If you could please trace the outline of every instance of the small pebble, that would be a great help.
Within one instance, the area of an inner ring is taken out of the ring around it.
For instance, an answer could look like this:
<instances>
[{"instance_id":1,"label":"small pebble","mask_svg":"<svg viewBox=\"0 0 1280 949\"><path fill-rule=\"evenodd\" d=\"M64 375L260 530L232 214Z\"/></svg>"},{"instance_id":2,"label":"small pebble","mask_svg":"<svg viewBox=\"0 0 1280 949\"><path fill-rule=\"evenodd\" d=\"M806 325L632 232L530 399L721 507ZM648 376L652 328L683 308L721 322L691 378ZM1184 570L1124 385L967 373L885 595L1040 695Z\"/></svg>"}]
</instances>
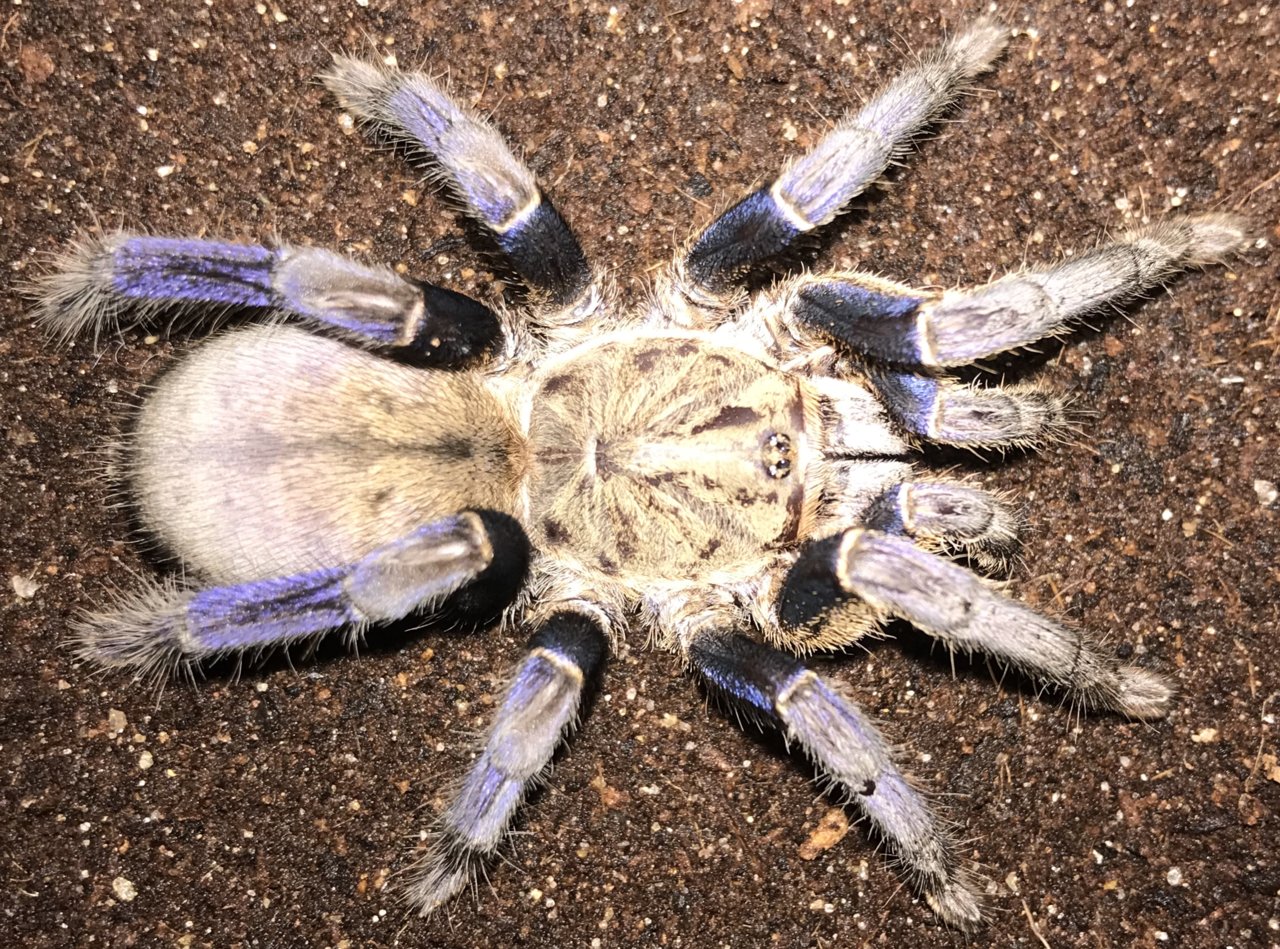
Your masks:
<instances>
[{"instance_id":1,"label":"small pebble","mask_svg":"<svg viewBox=\"0 0 1280 949\"><path fill-rule=\"evenodd\" d=\"M1258 498L1260 504L1266 507L1272 506L1276 502L1278 495L1277 485L1271 481L1263 479L1255 479L1252 484L1254 490Z\"/></svg>"},{"instance_id":2,"label":"small pebble","mask_svg":"<svg viewBox=\"0 0 1280 949\"><path fill-rule=\"evenodd\" d=\"M134 883L126 878L122 877L115 877L112 882L112 888L113 892L117 898L124 902L131 902L137 897L137 889Z\"/></svg>"}]
</instances>

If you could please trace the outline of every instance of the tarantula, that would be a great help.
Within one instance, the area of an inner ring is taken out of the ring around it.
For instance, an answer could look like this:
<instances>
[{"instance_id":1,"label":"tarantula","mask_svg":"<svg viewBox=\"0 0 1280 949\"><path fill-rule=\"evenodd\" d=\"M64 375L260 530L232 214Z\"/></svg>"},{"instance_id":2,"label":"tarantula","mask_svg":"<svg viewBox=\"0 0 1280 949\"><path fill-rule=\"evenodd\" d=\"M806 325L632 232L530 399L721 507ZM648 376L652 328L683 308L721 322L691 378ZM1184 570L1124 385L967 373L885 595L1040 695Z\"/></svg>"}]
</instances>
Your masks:
<instances>
[{"instance_id":1,"label":"tarantula","mask_svg":"<svg viewBox=\"0 0 1280 949\"><path fill-rule=\"evenodd\" d=\"M948 830L901 772L887 743L841 685L814 674L797 656L847 647L897 617L959 651L983 653L1051 684L1072 701L1146 719L1165 715L1173 693L1162 676L1119 662L1091 634L1061 625L1008 598L954 559L997 569L1016 548L1016 518L1004 501L971 485L918 474L907 457L923 443L984 449L1039 444L1068 425L1063 398L1037 385L964 385L946 371L1068 331L1085 315L1153 290L1178 270L1218 260L1245 245L1242 222L1219 213L1171 218L1053 266L1019 272L976 289L927 292L858 272L803 273L749 298L747 278L845 210L1000 55L1010 31L984 19L925 54L762 187L713 220L679 255L642 306L626 310L529 171L491 126L426 77L339 55L323 79L345 111L425 155L439 178L490 236L527 291L528 306L490 308L457 293L319 249L118 233L78 244L40 287L42 319L65 335L120 325L128 314L199 305L268 311L279 319L226 331L179 361L145 400L115 463L142 524L179 562L183 578L160 582L86 621L78 635L81 656L140 675L194 670L201 662L343 631L351 638L409 616L527 624L533 637L500 702L478 759L455 789L412 873L407 896L425 915L455 895L498 850L529 791L545 774L607 652L633 630L672 654L737 711L780 728L872 823L934 912L953 927L974 928L983 918L974 880Z\"/></svg>"}]
</instances>

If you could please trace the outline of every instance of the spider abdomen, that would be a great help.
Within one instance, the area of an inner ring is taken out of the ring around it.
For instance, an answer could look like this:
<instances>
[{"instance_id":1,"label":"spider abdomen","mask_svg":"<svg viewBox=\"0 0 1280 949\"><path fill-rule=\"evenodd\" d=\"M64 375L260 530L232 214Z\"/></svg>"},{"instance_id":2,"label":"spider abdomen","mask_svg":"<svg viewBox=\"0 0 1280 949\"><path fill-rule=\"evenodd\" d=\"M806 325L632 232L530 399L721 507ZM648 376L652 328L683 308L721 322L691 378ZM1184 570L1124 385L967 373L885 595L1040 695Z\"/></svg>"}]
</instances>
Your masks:
<instances>
[{"instance_id":1,"label":"spider abdomen","mask_svg":"<svg viewBox=\"0 0 1280 949\"><path fill-rule=\"evenodd\" d=\"M525 445L508 414L476 373L421 370L400 365L349 345L287 326L257 326L224 334L200 347L163 378L143 405L124 460L142 524L189 567L220 583L242 582L356 561L374 548L425 523L469 509L486 508L514 514Z\"/></svg>"},{"instance_id":2,"label":"spider abdomen","mask_svg":"<svg viewBox=\"0 0 1280 949\"><path fill-rule=\"evenodd\" d=\"M571 351L538 373L528 432L531 462L528 520L535 547L569 557L610 574L680 578L755 560L764 549L798 539L805 523L807 440L806 416L814 411L798 380L750 354L694 334L640 336L629 335Z\"/></svg>"}]
</instances>

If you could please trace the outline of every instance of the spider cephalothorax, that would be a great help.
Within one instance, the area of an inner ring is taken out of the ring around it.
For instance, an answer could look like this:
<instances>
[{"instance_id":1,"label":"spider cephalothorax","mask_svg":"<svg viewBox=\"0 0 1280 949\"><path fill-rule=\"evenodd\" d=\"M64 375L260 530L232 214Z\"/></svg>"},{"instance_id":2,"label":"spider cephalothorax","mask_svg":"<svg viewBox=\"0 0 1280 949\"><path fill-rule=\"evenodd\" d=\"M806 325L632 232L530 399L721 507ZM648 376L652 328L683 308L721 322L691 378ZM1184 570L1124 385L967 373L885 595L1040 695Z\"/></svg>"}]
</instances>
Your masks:
<instances>
[{"instance_id":1,"label":"spider cephalothorax","mask_svg":"<svg viewBox=\"0 0 1280 949\"><path fill-rule=\"evenodd\" d=\"M1159 676L1119 662L1089 634L1057 624L1005 596L947 555L998 567L1014 549L1015 519L1001 499L969 485L917 474L907 456L921 442L980 448L1038 444L1065 426L1063 400L1037 385L966 386L945 371L1070 329L1081 316L1148 291L1179 270L1218 259L1244 245L1242 224L1225 214L1172 218L1050 267L1025 271L972 290L925 292L857 272L805 273L748 299L745 278L839 214L1000 54L1008 31L983 21L927 54L760 189L707 225L639 307L625 308L527 170L492 128L425 77L340 57L324 79L345 109L424 153L469 214L488 229L535 303L496 312L463 296L318 249L118 234L84 242L41 287L43 317L64 333L115 325L127 309L203 305L269 310L284 318L225 332L181 360L144 402L117 468L142 523L180 563L182 574L86 621L78 645L88 659L141 672L189 670L205 660L418 616L525 623L533 633L476 763L457 788L407 889L423 913L451 898L498 849L528 791L544 774L607 650L630 632L648 637L741 711L779 726L868 817L934 910L953 926L973 927L982 916L970 876L945 828L900 772L887 745L842 689L809 671L795 656L849 645L893 617L908 620L952 649L982 652L1050 683L1074 700L1143 718L1165 715L1172 692Z\"/></svg>"}]
</instances>

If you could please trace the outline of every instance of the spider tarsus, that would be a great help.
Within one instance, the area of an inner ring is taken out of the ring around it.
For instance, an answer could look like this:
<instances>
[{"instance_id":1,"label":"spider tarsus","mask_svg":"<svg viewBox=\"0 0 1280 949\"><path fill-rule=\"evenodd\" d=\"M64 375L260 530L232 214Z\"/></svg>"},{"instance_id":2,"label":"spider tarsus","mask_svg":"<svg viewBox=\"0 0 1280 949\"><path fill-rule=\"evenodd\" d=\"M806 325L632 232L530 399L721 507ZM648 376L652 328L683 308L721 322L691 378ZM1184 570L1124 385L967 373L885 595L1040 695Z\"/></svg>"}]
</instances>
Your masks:
<instances>
[{"instance_id":1,"label":"spider tarsus","mask_svg":"<svg viewBox=\"0 0 1280 949\"><path fill-rule=\"evenodd\" d=\"M89 332L96 343L101 332L115 323L121 309L111 290L112 261L116 248L130 236L125 232L118 231L102 236L82 234L52 260L50 268L30 282L23 292L35 301L34 314L38 324L63 345L69 345L76 337Z\"/></svg>"},{"instance_id":2,"label":"spider tarsus","mask_svg":"<svg viewBox=\"0 0 1280 949\"><path fill-rule=\"evenodd\" d=\"M929 907L948 925L965 932L973 933L983 925L983 912L977 895L964 880L956 879L948 882L938 889L925 893L924 898Z\"/></svg>"},{"instance_id":3,"label":"spider tarsus","mask_svg":"<svg viewBox=\"0 0 1280 949\"><path fill-rule=\"evenodd\" d=\"M990 69L1009 43L1012 34L1008 26L990 17L984 17L953 37L943 45L941 55L955 61L957 72L964 76L975 76Z\"/></svg>"},{"instance_id":4,"label":"spider tarsus","mask_svg":"<svg viewBox=\"0 0 1280 949\"><path fill-rule=\"evenodd\" d=\"M1165 678L1141 668L1127 665L1117 668L1118 685L1112 702L1116 710L1129 717L1144 720L1160 719L1168 714L1175 692Z\"/></svg>"},{"instance_id":5,"label":"spider tarsus","mask_svg":"<svg viewBox=\"0 0 1280 949\"><path fill-rule=\"evenodd\" d=\"M1252 244L1251 228L1243 217L1227 213L1212 212L1206 213L1166 217L1129 235L1130 240L1150 240L1163 246L1178 268L1189 266L1205 266L1217 263L1247 250Z\"/></svg>"},{"instance_id":6,"label":"spider tarsus","mask_svg":"<svg viewBox=\"0 0 1280 949\"><path fill-rule=\"evenodd\" d=\"M384 122L389 121L383 104L393 85L394 75L390 70L358 57L336 54L329 68L321 72L318 77L344 110L350 112L359 120Z\"/></svg>"},{"instance_id":7,"label":"spider tarsus","mask_svg":"<svg viewBox=\"0 0 1280 949\"><path fill-rule=\"evenodd\" d=\"M137 681L162 681L185 668L189 673L206 654L192 650L184 635L186 607L194 594L180 587L176 581L145 583L109 610L85 615L70 628L69 645L76 658L99 666L131 672Z\"/></svg>"},{"instance_id":8,"label":"spider tarsus","mask_svg":"<svg viewBox=\"0 0 1280 949\"><path fill-rule=\"evenodd\" d=\"M419 917L429 917L474 881L484 859L468 848L452 845L442 834L409 871L409 880L400 888L404 898Z\"/></svg>"}]
</instances>

